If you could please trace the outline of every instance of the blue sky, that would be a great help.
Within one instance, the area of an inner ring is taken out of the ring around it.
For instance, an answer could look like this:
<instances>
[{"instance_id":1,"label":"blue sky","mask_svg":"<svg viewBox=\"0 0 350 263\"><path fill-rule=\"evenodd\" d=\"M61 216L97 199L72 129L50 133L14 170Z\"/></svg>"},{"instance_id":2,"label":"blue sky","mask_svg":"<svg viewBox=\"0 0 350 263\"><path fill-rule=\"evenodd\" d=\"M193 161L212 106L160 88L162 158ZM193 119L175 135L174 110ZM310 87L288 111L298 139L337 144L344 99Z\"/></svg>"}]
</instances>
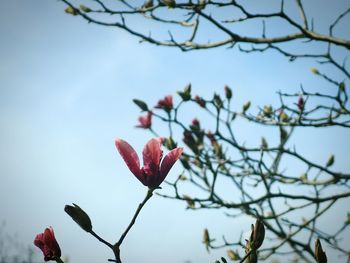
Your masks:
<instances>
[{"instance_id":1,"label":"blue sky","mask_svg":"<svg viewBox=\"0 0 350 263\"><path fill-rule=\"evenodd\" d=\"M140 111L132 102L132 98L141 98L152 105L165 95L172 94L179 103L175 93L191 81L195 93L210 98L213 92L223 93L225 83L232 87L238 109L247 100L252 100L252 108L268 103L278 103L275 91L286 88L296 91L301 83L306 87L326 87L326 83L319 81L308 69L317 66L314 62L303 61L292 63L275 53L245 55L236 50L221 48L215 50L183 53L178 50L139 44L138 40L119 30L91 25L79 18L67 15L63 11L65 7L60 1L27 1L14 0L1 2L0 15L0 121L1 125L0 138L0 220L6 220L8 232L17 233L23 243L30 244L36 234L49 225L53 226L64 254L74 262L102 262L112 256L108 250L74 224L63 210L64 204L77 203L89 213L96 231L109 240L116 240L128 223L147 190L129 172L114 147L114 138L119 137L129 141L139 153L151 135L134 128ZM122 256L128 262L158 262L165 258L168 263L183 262L212 262L226 253L222 251L208 254L201 242L203 229L207 227L218 237L225 233L234 239L242 231L248 230L249 225L242 219L233 227L230 219L218 212L206 211L192 212L185 210L185 204L154 197L144 209L122 247ZM349 172L347 150L350 145L348 131L341 129L317 131L308 129L296 134L296 140L306 155L317 160L326 160L330 153L336 153L336 169ZM247 123L236 129L241 140L252 144L260 140ZM178 164L169 175L169 180L174 180L182 169ZM331 7L340 11L342 3ZM325 15L327 9L319 9ZM322 140L322 150L318 144Z\"/></svg>"}]
</instances>

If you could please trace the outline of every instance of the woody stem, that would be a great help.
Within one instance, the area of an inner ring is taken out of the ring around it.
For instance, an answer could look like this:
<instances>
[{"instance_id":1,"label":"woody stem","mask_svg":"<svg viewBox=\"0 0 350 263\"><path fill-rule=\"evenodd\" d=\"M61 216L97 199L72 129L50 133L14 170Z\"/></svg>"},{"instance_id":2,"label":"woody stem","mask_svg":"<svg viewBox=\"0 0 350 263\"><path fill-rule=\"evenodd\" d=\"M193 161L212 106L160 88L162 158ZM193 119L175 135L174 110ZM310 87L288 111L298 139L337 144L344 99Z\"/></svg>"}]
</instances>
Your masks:
<instances>
[{"instance_id":1,"label":"woody stem","mask_svg":"<svg viewBox=\"0 0 350 263\"><path fill-rule=\"evenodd\" d=\"M143 207L146 203L152 196L155 189L148 189L147 193L144 199L138 206L132 219L127 227L121 236L118 242L114 244L113 249L116 258L116 262L121 262L120 257L120 250L119 248L125 238L132 227L136 221L136 219L141 211Z\"/></svg>"}]
</instances>

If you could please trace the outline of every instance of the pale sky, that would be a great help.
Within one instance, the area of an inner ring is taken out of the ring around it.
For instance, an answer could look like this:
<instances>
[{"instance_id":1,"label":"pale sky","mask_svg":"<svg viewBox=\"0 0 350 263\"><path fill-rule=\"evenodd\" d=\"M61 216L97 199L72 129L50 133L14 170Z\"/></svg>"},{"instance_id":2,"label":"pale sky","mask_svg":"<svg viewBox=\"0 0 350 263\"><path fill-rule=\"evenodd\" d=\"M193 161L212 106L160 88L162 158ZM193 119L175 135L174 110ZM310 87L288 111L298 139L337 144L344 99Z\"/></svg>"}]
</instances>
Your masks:
<instances>
[{"instance_id":1,"label":"pale sky","mask_svg":"<svg viewBox=\"0 0 350 263\"><path fill-rule=\"evenodd\" d=\"M153 135L135 128L140 110L132 103L132 99L139 98L153 105L166 95L173 94L175 103L180 102L175 93L191 81L194 93L210 99L214 92L222 94L224 85L228 84L233 90L238 109L246 100L252 100L252 109L270 102L278 104L276 91L286 89L297 91L301 84L311 89L321 89L327 85L310 73L310 67L319 67L312 61L288 62L286 58L274 53L248 55L239 53L237 49L220 48L215 50L185 53L178 50L140 44L137 39L119 30L91 25L81 19L64 13L65 5L59 1L13 0L0 2L0 124L0 221L6 221L7 231L17 234L23 244L31 244L36 234L41 232L50 224L54 228L63 253L69 257L71 262L104 262L113 256L109 250L78 227L63 211L64 204L77 203L90 215L95 231L112 242L118 239L130 220L138 204L148 190L134 178L115 149L114 138L119 137L125 139L140 153L144 145ZM147 204L122 246L122 257L126 263L156 262L176 263L190 261L194 263L212 262L227 254L222 250L208 254L201 243L203 229L208 228L213 236L219 239L224 234L235 241L239 233L247 231L252 220L238 219L233 226L231 220L218 211L188 211L184 203L168 200L155 196ZM307 129L296 133L296 141L304 154L317 161L324 160L333 152L336 156L335 168L348 173L349 132L345 129L337 128L332 131L328 129L318 131ZM237 130L238 137L249 144L259 143L261 137L256 135L256 127L243 123ZM330 6L320 4L318 12L324 15L321 25L326 19L329 8L343 11L346 1L340 1ZM178 163L170 172L168 179L172 182L182 170ZM337 211L341 211L336 219L344 220L347 210L340 206ZM192 110L186 118L190 119L198 113ZM36 248L37 257L41 259L41 252ZM326 220L335 220L330 215Z\"/></svg>"}]
</instances>

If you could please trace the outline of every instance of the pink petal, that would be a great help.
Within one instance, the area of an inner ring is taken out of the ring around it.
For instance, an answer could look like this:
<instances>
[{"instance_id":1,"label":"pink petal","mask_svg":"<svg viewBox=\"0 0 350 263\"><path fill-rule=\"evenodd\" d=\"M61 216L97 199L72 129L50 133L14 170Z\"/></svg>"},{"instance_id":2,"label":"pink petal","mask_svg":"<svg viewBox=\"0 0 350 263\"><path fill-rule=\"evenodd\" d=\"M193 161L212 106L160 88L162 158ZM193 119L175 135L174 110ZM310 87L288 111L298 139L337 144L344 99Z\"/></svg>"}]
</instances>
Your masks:
<instances>
[{"instance_id":1,"label":"pink petal","mask_svg":"<svg viewBox=\"0 0 350 263\"><path fill-rule=\"evenodd\" d=\"M178 160L181 155L183 151L183 148L176 148L172 150L164 157L164 158L161 165L160 172L160 180L163 181L176 161Z\"/></svg>"},{"instance_id":2,"label":"pink petal","mask_svg":"<svg viewBox=\"0 0 350 263\"><path fill-rule=\"evenodd\" d=\"M154 138L149 141L145 146L143 150L143 158L144 168L149 169L150 169L156 173L155 175L154 173L155 177L159 171L160 161L161 157L162 159L162 151L160 147L160 142L158 138Z\"/></svg>"},{"instance_id":3,"label":"pink petal","mask_svg":"<svg viewBox=\"0 0 350 263\"><path fill-rule=\"evenodd\" d=\"M56 240L54 234L52 227L45 229L43 239L44 243L52 254L53 256L60 257L61 255L61 251L59 245Z\"/></svg>"},{"instance_id":4,"label":"pink petal","mask_svg":"<svg viewBox=\"0 0 350 263\"><path fill-rule=\"evenodd\" d=\"M141 177L142 173L140 167L140 162L136 152L127 142L120 139L116 139L115 142L116 147L126 164L131 172L141 181L142 179Z\"/></svg>"}]
</instances>

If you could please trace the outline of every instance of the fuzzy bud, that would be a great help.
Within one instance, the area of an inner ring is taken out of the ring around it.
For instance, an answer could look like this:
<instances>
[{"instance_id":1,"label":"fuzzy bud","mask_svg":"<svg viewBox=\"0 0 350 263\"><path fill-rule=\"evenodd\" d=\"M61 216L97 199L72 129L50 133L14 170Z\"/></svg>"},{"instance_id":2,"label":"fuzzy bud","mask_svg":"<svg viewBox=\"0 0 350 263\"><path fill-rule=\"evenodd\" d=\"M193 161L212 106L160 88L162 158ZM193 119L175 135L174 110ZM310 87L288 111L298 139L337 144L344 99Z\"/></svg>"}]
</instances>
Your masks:
<instances>
[{"instance_id":1,"label":"fuzzy bud","mask_svg":"<svg viewBox=\"0 0 350 263\"><path fill-rule=\"evenodd\" d=\"M318 70L319 69L313 68L310 69L313 74L318 75L320 74Z\"/></svg>"},{"instance_id":2,"label":"fuzzy bud","mask_svg":"<svg viewBox=\"0 0 350 263\"><path fill-rule=\"evenodd\" d=\"M230 87L226 85L224 88L225 92L225 95L228 100L230 100L232 97L232 91Z\"/></svg>"},{"instance_id":3,"label":"fuzzy bud","mask_svg":"<svg viewBox=\"0 0 350 263\"><path fill-rule=\"evenodd\" d=\"M317 239L315 243L315 254L317 261L317 263L327 263L327 257L325 252L323 251L321 243L319 239Z\"/></svg>"},{"instance_id":4,"label":"fuzzy bud","mask_svg":"<svg viewBox=\"0 0 350 263\"><path fill-rule=\"evenodd\" d=\"M92 11L89 7L87 7L84 5L80 5L80 10L81 10L86 13L88 13Z\"/></svg>"},{"instance_id":5,"label":"fuzzy bud","mask_svg":"<svg viewBox=\"0 0 350 263\"><path fill-rule=\"evenodd\" d=\"M247 102L243 104L243 108L242 109L243 113L244 113L250 108L251 104L250 100L249 102L248 100Z\"/></svg>"},{"instance_id":6,"label":"fuzzy bud","mask_svg":"<svg viewBox=\"0 0 350 263\"><path fill-rule=\"evenodd\" d=\"M67 214L84 230L88 232L89 232L92 230L92 226L91 221L89 217L86 212L82 210L79 206L73 203L73 205L74 206L66 205L64 209Z\"/></svg>"},{"instance_id":7,"label":"fuzzy bud","mask_svg":"<svg viewBox=\"0 0 350 263\"><path fill-rule=\"evenodd\" d=\"M74 16L78 15L78 11L74 8L70 6L68 6L64 11L66 12L64 13L70 14Z\"/></svg>"},{"instance_id":8,"label":"fuzzy bud","mask_svg":"<svg viewBox=\"0 0 350 263\"><path fill-rule=\"evenodd\" d=\"M183 101L187 101L191 99L191 84L189 84L183 89L185 90L181 92L180 90L178 93L180 97L181 97Z\"/></svg>"},{"instance_id":9,"label":"fuzzy bud","mask_svg":"<svg viewBox=\"0 0 350 263\"><path fill-rule=\"evenodd\" d=\"M333 165L334 163L334 155L332 155L334 154L330 155L327 161L326 166L327 167L329 167Z\"/></svg>"}]
</instances>

